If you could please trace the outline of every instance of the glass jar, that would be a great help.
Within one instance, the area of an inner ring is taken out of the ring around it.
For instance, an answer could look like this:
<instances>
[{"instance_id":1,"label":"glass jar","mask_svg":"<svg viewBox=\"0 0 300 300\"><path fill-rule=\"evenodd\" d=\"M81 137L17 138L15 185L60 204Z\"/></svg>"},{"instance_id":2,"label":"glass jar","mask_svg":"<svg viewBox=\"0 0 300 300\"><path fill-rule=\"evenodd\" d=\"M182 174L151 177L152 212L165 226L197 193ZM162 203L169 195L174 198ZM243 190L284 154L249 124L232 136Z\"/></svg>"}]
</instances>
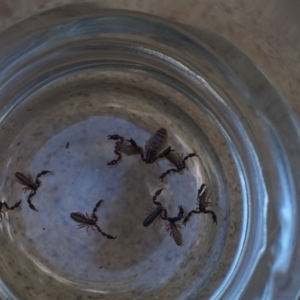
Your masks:
<instances>
[{"instance_id":1,"label":"glass jar","mask_svg":"<svg viewBox=\"0 0 300 300\"><path fill-rule=\"evenodd\" d=\"M279 1L252 3L236 1L176 1L112 2L76 3L72 1L1 1L0 68L1 114L0 149L2 194L2 220L0 224L1 297L5 299L298 299L297 271L299 266L297 226L299 182L298 161L299 145L298 100L299 93L298 42L299 5L292 1L283 3ZM150 214L163 209L153 226L143 227L148 209ZM75 214L78 220L96 230L76 230ZM172 159L164 152L169 146L179 155ZM162 127L168 132L158 139L157 131ZM147 161L147 152L153 146L153 157ZM207 198L202 194L206 186Z\"/></svg>"}]
</instances>

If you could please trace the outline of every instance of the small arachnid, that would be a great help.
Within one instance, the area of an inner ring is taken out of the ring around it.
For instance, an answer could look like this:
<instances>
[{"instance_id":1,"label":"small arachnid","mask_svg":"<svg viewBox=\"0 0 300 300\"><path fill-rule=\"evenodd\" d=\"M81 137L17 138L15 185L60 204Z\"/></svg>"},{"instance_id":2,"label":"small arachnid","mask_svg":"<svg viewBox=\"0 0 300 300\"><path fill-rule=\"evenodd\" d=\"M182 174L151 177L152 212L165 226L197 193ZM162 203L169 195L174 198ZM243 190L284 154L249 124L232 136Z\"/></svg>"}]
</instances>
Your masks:
<instances>
[{"instance_id":1,"label":"small arachnid","mask_svg":"<svg viewBox=\"0 0 300 300\"><path fill-rule=\"evenodd\" d=\"M179 205L179 212L177 216L172 218L166 216L168 215L166 213L164 217L161 217L169 222L167 230L170 230L170 234L173 239L178 246L182 245L183 242L182 237L181 230L180 232L181 225L175 224L183 218L184 214L183 206Z\"/></svg>"},{"instance_id":2,"label":"small arachnid","mask_svg":"<svg viewBox=\"0 0 300 300\"><path fill-rule=\"evenodd\" d=\"M78 229L85 227L87 232L90 226L93 230L98 230L101 234L109 239L113 239L117 238L103 232L97 224L98 218L95 213L100 206L100 205L104 200L100 199L102 200L98 201L94 208L92 213L90 217L86 212L86 215L80 212L74 212L70 214L70 217L76 222L81 224L78 225Z\"/></svg>"},{"instance_id":3,"label":"small arachnid","mask_svg":"<svg viewBox=\"0 0 300 300\"><path fill-rule=\"evenodd\" d=\"M43 175L44 175L48 173L53 173L50 171L45 170L45 171L40 172L36 177L35 181L34 181L32 176L30 173L26 173L25 175L19 172L17 172L16 171L15 176L20 184L26 186L21 190L27 191L27 190L31 191L31 192L28 197L27 201L29 205L30 208L36 211L38 211L32 203L31 204L32 198L36 193L38 189L41 186L42 182L38 179Z\"/></svg>"},{"instance_id":4,"label":"small arachnid","mask_svg":"<svg viewBox=\"0 0 300 300\"><path fill-rule=\"evenodd\" d=\"M154 163L157 159L162 158L172 151L171 146L165 149L167 143L168 137L167 130L163 128L161 128L151 135L151 136L147 141L145 147L145 152L142 147L138 146L136 142L133 139L127 140L136 150L141 156L142 160L148 164L150 164Z\"/></svg>"},{"instance_id":5,"label":"small arachnid","mask_svg":"<svg viewBox=\"0 0 300 300\"><path fill-rule=\"evenodd\" d=\"M0 202L0 222L4 219L5 215L5 211L8 210L13 210L18 207L21 203L22 199L21 200L17 202L11 207L8 206L6 202ZM3 213L3 217L2 215Z\"/></svg>"},{"instance_id":6,"label":"small arachnid","mask_svg":"<svg viewBox=\"0 0 300 300\"><path fill-rule=\"evenodd\" d=\"M166 219L166 216L167 212L160 202L155 201L157 196L161 193L163 189L161 189L157 191L152 199L154 204L158 205L157 206L156 209L153 210L146 215L148 215L145 219L142 226L147 227L153 223L157 218L159 216L164 219ZM164 215L161 214L164 213Z\"/></svg>"},{"instance_id":7,"label":"small arachnid","mask_svg":"<svg viewBox=\"0 0 300 300\"><path fill-rule=\"evenodd\" d=\"M190 158L196 156L197 158L197 154L195 153L191 153L186 156L183 159L183 155L179 155L179 154L173 151L166 154L165 157L171 164L175 166L176 167L168 170L159 177L160 178L162 182L165 176L171 172L176 172L180 174L183 174L183 170L186 168L186 164L185 161Z\"/></svg>"},{"instance_id":8,"label":"small arachnid","mask_svg":"<svg viewBox=\"0 0 300 300\"><path fill-rule=\"evenodd\" d=\"M210 213L212 217L213 221L213 222L217 224L217 217L214 211L209 210L205 209L212 204L208 201L210 196L210 194L208 194L208 190L206 185L204 184L203 183L198 191L197 205L200 206L195 210L193 210L190 212L188 214L185 218L183 222L183 223L185 226L190 217L193 213L197 214L202 213L206 213L204 214Z\"/></svg>"},{"instance_id":9,"label":"small arachnid","mask_svg":"<svg viewBox=\"0 0 300 300\"><path fill-rule=\"evenodd\" d=\"M109 135L108 138L108 140L120 140L116 142L115 147L114 153L119 156L116 158L118 159L111 160L113 161L107 163L107 165L114 165L118 163L121 159L122 157L122 153L128 156L138 154L140 153L138 149L135 147L134 147L127 141L121 136L117 135Z\"/></svg>"}]
</instances>

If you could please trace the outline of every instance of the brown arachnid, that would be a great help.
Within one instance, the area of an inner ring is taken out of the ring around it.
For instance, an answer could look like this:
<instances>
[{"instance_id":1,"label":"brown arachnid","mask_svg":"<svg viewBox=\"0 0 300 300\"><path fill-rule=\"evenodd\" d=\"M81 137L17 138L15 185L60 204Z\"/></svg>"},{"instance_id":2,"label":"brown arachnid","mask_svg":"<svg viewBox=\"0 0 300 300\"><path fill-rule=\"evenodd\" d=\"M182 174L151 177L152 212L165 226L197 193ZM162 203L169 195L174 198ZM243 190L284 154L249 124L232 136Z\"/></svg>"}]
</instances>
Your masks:
<instances>
[{"instance_id":1,"label":"brown arachnid","mask_svg":"<svg viewBox=\"0 0 300 300\"><path fill-rule=\"evenodd\" d=\"M178 217L172 217L174 218L167 217L167 212L162 218L168 221L169 222L167 230L170 230L170 234L173 239L178 246L182 245L183 241L181 231L180 232L181 225L177 225L176 222L180 221L183 218L184 214L183 206L179 205L179 212L177 216Z\"/></svg>"},{"instance_id":2,"label":"brown arachnid","mask_svg":"<svg viewBox=\"0 0 300 300\"><path fill-rule=\"evenodd\" d=\"M152 200L153 200L153 203L157 205L156 209L155 209L146 215L148 215L145 219L143 223L144 228L145 227L147 227L151 224L156 220L158 216L161 216L161 218L166 219L166 214L167 212L160 202L155 201L157 197L161 193L163 189L159 189L155 194ZM164 216L162 216L162 214L164 211Z\"/></svg>"},{"instance_id":3,"label":"brown arachnid","mask_svg":"<svg viewBox=\"0 0 300 300\"><path fill-rule=\"evenodd\" d=\"M209 213L211 214L213 221L213 222L217 224L217 217L214 211L209 210L205 209L212 204L208 201L210 196L210 194L207 194L207 186L204 184L203 183L198 191L198 194L197 203L199 207L195 210L193 210L190 212L188 214L185 218L183 222L183 223L185 226L190 217L193 213L197 214L202 213L206 214Z\"/></svg>"},{"instance_id":4,"label":"brown arachnid","mask_svg":"<svg viewBox=\"0 0 300 300\"><path fill-rule=\"evenodd\" d=\"M20 184L26 186L21 190L27 191L27 190L31 191L28 197L27 201L29 205L30 208L36 211L38 211L35 207L31 202L32 201L32 197L35 195L39 187L40 187L42 183L39 179L42 175L44 175L48 173L53 173L50 171L45 170L45 171L40 172L36 177L35 181L34 181L32 176L30 173L26 173L25 175L19 172L17 172L16 171L15 176Z\"/></svg>"},{"instance_id":5,"label":"brown arachnid","mask_svg":"<svg viewBox=\"0 0 300 300\"><path fill-rule=\"evenodd\" d=\"M148 164L150 164L154 163L157 159L162 158L172 151L174 151L175 150L171 150L171 146L165 149L166 143L167 145L168 135L167 130L163 128L161 128L154 132L151 136L147 141L145 147L145 152L142 147L138 146L136 142L132 139L128 140L131 144L141 156L142 160Z\"/></svg>"},{"instance_id":6,"label":"brown arachnid","mask_svg":"<svg viewBox=\"0 0 300 300\"><path fill-rule=\"evenodd\" d=\"M98 201L94 208L92 213L90 217L86 212L86 215L80 212L74 212L70 214L70 217L76 222L81 224L78 225L78 229L85 227L87 232L90 226L93 230L98 230L101 234L109 239L113 239L117 238L112 236L108 234L107 234L101 230L101 229L97 224L98 218L95 213L100 206L100 205L104 200L100 199L102 200Z\"/></svg>"},{"instance_id":7,"label":"brown arachnid","mask_svg":"<svg viewBox=\"0 0 300 300\"><path fill-rule=\"evenodd\" d=\"M121 136L117 135L109 135L108 138L108 140L120 140L116 142L115 147L114 153L119 156L117 157L119 158L112 160L113 161L107 163L107 165L114 165L118 163L121 159L122 157L122 153L128 156L133 155L141 153L127 141Z\"/></svg>"},{"instance_id":8,"label":"brown arachnid","mask_svg":"<svg viewBox=\"0 0 300 300\"><path fill-rule=\"evenodd\" d=\"M0 222L4 219L5 215L5 211L8 210L13 210L18 207L21 203L22 199L21 200L17 202L11 207L8 206L6 202L0 202ZM3 217L2 215L3 213Z\"/></svg>"},{"instance_id":9,"label":"brown arachnid","mask_svg":"<svg viewBox=\"0 0 300 300\"><path fill-rule=\"evenodd\" d=\"M167 129L161 128L151 135L151 136L147 141L145 147L145 153L142 147L138 146L136 142L132 139L126 140L122 137L118 135L109 135L108 137L109 139L120 140L116 142L114 153L118 155L118 158L106 164L111 165L117 164L119 160L120 161L122 157L123 152L126 156L140 154L143 161L149 164L154 163L157 159L162 158L170 152L175 150L171 150L171 145L163 151L166 145L167 141Z\"/></svg>"},{"instance_id":10,"label":"brown arachnid","mask_svg":"<svg viewBox=\"0 0 300 300\"><path fill-rule=\"evenodd\" d=\"M172 151L166 154L165 157L171 164L175 166L176 167L168 170L159 177L163 182L163 179L164 177L171 172L176 172L180 174L183 174L183 171L186 167L185 161L188 159L198 155L195 153L191 153L186 156L183 158L182 159L183 155L180 156L178 153Z\"/></svg>"}]
</instances>

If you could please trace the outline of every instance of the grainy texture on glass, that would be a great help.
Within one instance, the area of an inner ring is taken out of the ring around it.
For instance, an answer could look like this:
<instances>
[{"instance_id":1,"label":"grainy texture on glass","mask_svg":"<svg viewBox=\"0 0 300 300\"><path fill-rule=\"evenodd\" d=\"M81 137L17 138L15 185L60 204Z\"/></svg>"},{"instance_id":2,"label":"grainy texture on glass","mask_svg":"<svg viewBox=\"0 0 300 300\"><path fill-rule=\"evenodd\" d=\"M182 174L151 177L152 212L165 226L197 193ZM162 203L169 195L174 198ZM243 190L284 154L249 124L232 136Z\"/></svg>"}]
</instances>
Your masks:
<instances>
[{"instance_id":1,"label":"grainy texture on glass","mask_svg":"<svg viewBox=\"0 0 300 300\"><path fill-rule=\"evenodd\" d=\"M137 0L95 1L75 1L69 0L61 1L49 0L0 0L0 29L2 30L23 19L46 10L67 4L82 2L90 2L98 4L102 8L106 8L130 10L147 13L178 21L196 28L206 28L219 34L235 45L251 58L266 75L279 87L300 119L300 105L298 100L300 96L299 86L300 82L300 63L299 58L300 41L299 37L300 19L300 7L299 2L295 0L281 1L277 0L273 1L263 0L248 1L192 0L183 1L179 0L152 0L141 1Z\"/></svg>"}]
</instances>

